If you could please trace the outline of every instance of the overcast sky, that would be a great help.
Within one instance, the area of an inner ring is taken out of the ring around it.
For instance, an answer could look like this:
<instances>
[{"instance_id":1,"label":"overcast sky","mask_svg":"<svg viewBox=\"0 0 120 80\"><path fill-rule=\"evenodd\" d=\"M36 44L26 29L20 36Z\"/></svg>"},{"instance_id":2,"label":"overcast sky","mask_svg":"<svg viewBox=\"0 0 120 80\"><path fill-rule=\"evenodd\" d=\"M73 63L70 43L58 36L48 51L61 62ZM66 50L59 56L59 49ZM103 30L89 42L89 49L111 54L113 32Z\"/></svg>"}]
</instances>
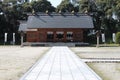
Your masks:
<instances>
[{"instance_id":1,"label":"overcast sky","mask_svg":"<svg viewBox=\"0 0 120 80\"><path fill-rule=\"evenodd\" d=\"M62 0L47 0L50 1L53 6L56 7L58 7L56 6L60 4Z\"/></svg>"}]
</instances>

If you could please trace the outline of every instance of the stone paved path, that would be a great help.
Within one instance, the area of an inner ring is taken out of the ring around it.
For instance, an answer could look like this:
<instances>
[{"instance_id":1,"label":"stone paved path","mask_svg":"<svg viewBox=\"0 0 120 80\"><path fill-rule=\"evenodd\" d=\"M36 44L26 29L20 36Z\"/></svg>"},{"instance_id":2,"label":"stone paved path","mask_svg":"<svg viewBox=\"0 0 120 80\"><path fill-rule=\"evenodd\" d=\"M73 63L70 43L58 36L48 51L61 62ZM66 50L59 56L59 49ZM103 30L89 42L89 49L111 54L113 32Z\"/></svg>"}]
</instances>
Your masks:
<instances>
[{"instance_id":1,"label":"stone paved path","mask_svg":"<svg viewBox=\"0 0 120 80\"><path fill-rule=\"evenodd\" d=\"M37 62L23 77L19 80L103 80L91 69L77 56L67 47L63 46L61 47L53 47Z\"/></svg>"}]
</instances>

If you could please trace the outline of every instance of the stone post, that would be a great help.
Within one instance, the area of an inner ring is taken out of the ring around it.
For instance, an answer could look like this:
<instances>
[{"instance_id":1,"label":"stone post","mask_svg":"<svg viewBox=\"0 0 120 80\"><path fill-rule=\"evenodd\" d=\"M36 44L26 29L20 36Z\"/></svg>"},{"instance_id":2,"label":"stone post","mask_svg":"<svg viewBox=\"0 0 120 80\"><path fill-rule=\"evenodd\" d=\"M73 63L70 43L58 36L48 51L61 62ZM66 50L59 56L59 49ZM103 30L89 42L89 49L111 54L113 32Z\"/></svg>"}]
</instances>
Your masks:
<instances>
[{"instance_id":1,"label":"stone post","mask_svg":"<svg viewBox=\"0 0 120 80\"><path fill-rule=\"evenodd\" d=\"M99 43L100 31L97 31L96 35L97 37L97 43L96 47L99 47Z\"/></svg>"}]
</instances>

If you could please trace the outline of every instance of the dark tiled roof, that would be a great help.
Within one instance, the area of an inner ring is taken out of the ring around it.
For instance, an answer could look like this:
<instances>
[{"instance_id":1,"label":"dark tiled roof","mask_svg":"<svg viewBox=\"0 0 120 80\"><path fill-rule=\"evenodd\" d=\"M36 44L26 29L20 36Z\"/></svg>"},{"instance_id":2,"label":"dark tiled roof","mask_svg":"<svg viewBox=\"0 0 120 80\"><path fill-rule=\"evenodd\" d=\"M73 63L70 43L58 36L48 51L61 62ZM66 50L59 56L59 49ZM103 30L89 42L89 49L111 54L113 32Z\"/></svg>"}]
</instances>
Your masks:
<instances>
[{"instance_id":1,"label":"dark tiled roof","mask_svg":"<svg viewBox=\"0 0 120 80\"><path fill-rule=\"evenodd\" d=\"M25 23L21 23L19 27L19 30L17 31L27 31L27 24Z\"/></svg>"},{"instance_id":2,"label":"dark tiled roof","mask_svg":"<svg viewBox=\"0 0 120 80\"><path fill-rule=\"evenodd\" d=\"M76 15L72 14L49 14L51 15L47 14L42 14L40 15L32 15L28 17L27 26L27 28L93 28L94 27L93 24L92 18L90 16L81 14L74 14Z\"/></svg>"}]
</instances>

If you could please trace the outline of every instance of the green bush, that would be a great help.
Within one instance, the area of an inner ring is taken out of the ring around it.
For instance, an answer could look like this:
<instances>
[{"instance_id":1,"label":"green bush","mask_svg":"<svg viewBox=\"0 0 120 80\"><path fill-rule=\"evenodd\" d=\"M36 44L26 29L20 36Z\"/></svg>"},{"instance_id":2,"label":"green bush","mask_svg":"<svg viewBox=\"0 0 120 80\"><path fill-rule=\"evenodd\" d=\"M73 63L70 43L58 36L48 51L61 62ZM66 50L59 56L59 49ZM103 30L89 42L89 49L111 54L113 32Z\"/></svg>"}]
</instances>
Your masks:
<instances>
[{"instance_id":1,"label":"green bush","mask_svg":"<svg viewBox=\"0 0 120 80\"><path fill-rule=\"evenodd\" d=\"M116 43L119 44L120 44L120 32L117 32L116 37Z\"/></svg>"}]
</instances>

